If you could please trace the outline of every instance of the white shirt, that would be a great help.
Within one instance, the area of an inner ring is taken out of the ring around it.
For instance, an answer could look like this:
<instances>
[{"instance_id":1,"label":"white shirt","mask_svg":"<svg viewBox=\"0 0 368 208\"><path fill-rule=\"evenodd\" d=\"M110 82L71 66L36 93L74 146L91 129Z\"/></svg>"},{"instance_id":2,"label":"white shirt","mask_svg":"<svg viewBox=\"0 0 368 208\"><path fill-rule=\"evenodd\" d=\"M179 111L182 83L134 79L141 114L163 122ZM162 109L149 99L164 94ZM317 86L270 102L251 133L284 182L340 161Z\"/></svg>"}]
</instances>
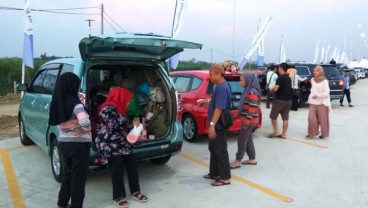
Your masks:
<instances>
[{"instance_id":1,"label":"white shirt","mask_svg":"<svg viewBox=\"0 0 368 208\"><path fill-rule=\"evenodd\" d=\"M275 72L271 71L270 70L267 74L266 79L266 84L268 84L268 87L271 91L275 85L276 81L278 77L278 76Z\"/></svg>"}]
</instances>

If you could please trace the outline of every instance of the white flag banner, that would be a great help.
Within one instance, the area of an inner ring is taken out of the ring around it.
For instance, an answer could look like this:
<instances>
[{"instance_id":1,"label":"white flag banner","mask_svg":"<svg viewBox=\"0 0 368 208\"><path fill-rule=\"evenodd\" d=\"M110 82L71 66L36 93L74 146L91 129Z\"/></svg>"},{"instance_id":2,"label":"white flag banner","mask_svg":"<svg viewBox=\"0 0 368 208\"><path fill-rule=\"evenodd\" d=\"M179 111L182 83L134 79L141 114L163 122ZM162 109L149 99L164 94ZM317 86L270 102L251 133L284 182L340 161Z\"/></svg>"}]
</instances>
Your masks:
<instances>
[{"instance_id":1,"label":"white flag banner","mask_svg":"<svg viewBox=\"0 0 368 208\"><path fill-rule=\"evenodd\" d=\"M317 63L318 59L320 45L320 41L318 40L316 43L315 47L315 51L314 56L313 63Z\"/></svg>"},{"instance_id":2,"label":"white flag banner","mask_svg":"<svg viewBox=\"0 0 368 208\"><path fill-rule=\"evenodd\" d=\"M325 54L325 47L326 43L323 41L322 40L321 47L321 54L319 62L323 62Z\"/></svg>"},{"instance_id":3,"label":"white flag banner","mask_svg":"<svg viewBox=\"0 0 368 208\"><path fill-rule=\"evenodd\" d=\"M172 37L176 38L180 32L183 25L184 15L184 11L186 10L187 4L187 0L177 0L176 2L176 6L174 16L172 30Z\"/></svg>"},{"instance_id":4,"label":"white flag banner","mask_svg":"<svg viewBox=\"0 0 368 208\"><path fill-rule=\"evenodd\" d=\"M336 63L341 63L341 57L342 53L341 55L342 51L339 50L341 49L337 49L336 55L335 59Z\"/></svg>"},{"instance_id":5,"label":"white flag banner","mask_svg":"<svg viewBox=\"0 0 368 208\"><path fill-rule=\"evenodd\" d=\"M32 19L30 5L30 0L25 0L24 11L24 33L23 52L23 58L22 60L24 65L33 68L33 32Z\"/></svg>"},{"instance_id":6,"label":"white flag banner","mask_svg":"<svg viewBox=\"0 0 368 208\"><path fill-rule=\"evenodd\" d=\"M279 63L282 63L287 61L285 47L284 48L283 38L283 34L281 38L280 51L280 58Z\"/></svg>"},{"instance_id":7,"label":"white flag banner","mask_svg":"<svg viewBox=\"0 0 368 208\"><path fill-rule=\"evenodd\" d=\"M260 39L258 47L257 65L258 66L263 66L264 64L264 57L265 53L264 42L265 35L264 33ZM260 30L262 25L262 21L260 17L258 23L258 31Z\"/></svg>"},{"instance_id":8,"label":"white flag banner","mask_svg":"<svg viewBox=\"0 0 368 208\"><path fill-rule=\"evenodd\" d=\"M335 47L331 55L330 60L334 59L337 63L338 63L336 59L337 49L337 47Z\"/></svg>"},{"instance_id":9,"label":"white flag banner","mask_svg":"<svg viewBox=\"0 0 368 208\"><path fill-rule=\"evenodd\" d=\"M251 46L249 47L245 53L241 58L239 61L238 69L242 69L252 55L256 50L257 49L262 38L268 30L270 26L272 21L272 17L270 15L257 33L253 39Z\"/></svg>"},{"instance_id":10,"label":"white flag banner","mask_svg":"<svg viewBox=\"0 0 368 208\"><path fill-rule=\"evenodd\" d=\"M172 30L172 37L175 38L179 35L180 32L183 24L184 14L185 9L186 11L187 5L187 0L177 0L176 2L176 6L174 16ZM175 54L177 55L172 56L169 61L169 67L173 69L176 69L179 61L179 54Z\"/></svg>"},{"instance_id":11,"label":"white flag banner","mask_svg":"<svg viewBox=\"0 0 368 208\"><path fill-rule=\"evenodd\" d=\"M328 44L325 52L324 61L322 62L327 63L328 63L328 59L327 61L328 57L327 58L330 48L330 44Z\"/></svg>"}]
</instances>

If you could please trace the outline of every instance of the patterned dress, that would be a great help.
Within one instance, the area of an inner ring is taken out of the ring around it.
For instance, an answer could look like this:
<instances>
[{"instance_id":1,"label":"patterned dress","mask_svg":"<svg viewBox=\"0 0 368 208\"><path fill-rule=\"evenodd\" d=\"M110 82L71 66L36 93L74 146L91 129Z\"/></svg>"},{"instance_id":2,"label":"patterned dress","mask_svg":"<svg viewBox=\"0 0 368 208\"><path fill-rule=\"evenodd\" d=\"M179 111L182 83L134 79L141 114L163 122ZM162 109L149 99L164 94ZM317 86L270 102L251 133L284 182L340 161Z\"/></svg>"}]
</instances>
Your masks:
<instances>
[{"instance_id":1,"label":"patterned dress","mask_svg":"<svg viewBox=\"0 0 368 208\"><path fill-rule=\"evenodd\" d=\"M99 118L97 123L96 132L96 137L95 142L98 149L100 153L103 158L102 163L105 164L107 163L107 158L113 156L119 156L131 154L134 152L133 147L126 139L127 135L133 127L132 121L129 121L127 117L122 115L117 111L115 107L108 105L103 108L99 114Z\"/></svg>"}]
</instances>

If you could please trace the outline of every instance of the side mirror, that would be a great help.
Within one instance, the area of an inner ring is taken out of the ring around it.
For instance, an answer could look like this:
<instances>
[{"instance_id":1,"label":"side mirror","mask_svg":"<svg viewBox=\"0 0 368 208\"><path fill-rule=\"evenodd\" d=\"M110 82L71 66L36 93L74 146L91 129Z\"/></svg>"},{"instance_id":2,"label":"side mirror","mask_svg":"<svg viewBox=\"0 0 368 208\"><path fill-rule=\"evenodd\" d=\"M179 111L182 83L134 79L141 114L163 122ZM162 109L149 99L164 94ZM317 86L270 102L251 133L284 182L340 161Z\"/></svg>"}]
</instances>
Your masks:
<instances>
[{"instance_id":1,"label":"side mirror","mask_svg":"<svg viewBox=\"0 0 368 208\"><path fill-rule=\"evenodd\" d=\"M28 89L28 85L27 84L23 84L21 83L17 85L17 89L20 91L27 91Z\"/></svg>"}]
</instances>

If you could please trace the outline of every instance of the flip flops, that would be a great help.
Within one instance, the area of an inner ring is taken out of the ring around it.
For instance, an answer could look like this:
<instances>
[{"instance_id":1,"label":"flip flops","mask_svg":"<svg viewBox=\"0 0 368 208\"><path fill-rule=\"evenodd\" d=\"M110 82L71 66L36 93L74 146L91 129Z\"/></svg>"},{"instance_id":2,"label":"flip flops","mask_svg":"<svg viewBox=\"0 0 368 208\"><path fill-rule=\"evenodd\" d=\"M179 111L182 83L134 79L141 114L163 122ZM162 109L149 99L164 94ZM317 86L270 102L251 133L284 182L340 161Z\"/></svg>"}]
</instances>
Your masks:
<instances>
[{"instance_id":1,"label":"flip flops","mask_svg":"<svg viewBox=\"0 0 368 208\"><path fill-rule=\"evenodd\" d=\"M221 186L228 185L232 182L228 181L228 182L221 180L219 180L219 179L211 183L212 186Z\"/></svg>"},{"instance_id":2,"label":"flip flops","mask_svg":"<svg viewBox=\"0 0 368 208\"><path fill-rule=\"evenodd\" d=\"M244 161L240 164L247 165L257 165L257 162L250 162L247 160L248 161Z\"/></svg>"},{"instance_id":3,"label":"flip flops","mask_svg":"<svg viewBox=\"0 0 368 208\"><path fill-rule=\"evenodd\" d=\"M220 176L213 176L208 173L208 174L203 175L203 178L207 179L211 179L216 180L220 178Z\"/></svg>"}]
</instances>

